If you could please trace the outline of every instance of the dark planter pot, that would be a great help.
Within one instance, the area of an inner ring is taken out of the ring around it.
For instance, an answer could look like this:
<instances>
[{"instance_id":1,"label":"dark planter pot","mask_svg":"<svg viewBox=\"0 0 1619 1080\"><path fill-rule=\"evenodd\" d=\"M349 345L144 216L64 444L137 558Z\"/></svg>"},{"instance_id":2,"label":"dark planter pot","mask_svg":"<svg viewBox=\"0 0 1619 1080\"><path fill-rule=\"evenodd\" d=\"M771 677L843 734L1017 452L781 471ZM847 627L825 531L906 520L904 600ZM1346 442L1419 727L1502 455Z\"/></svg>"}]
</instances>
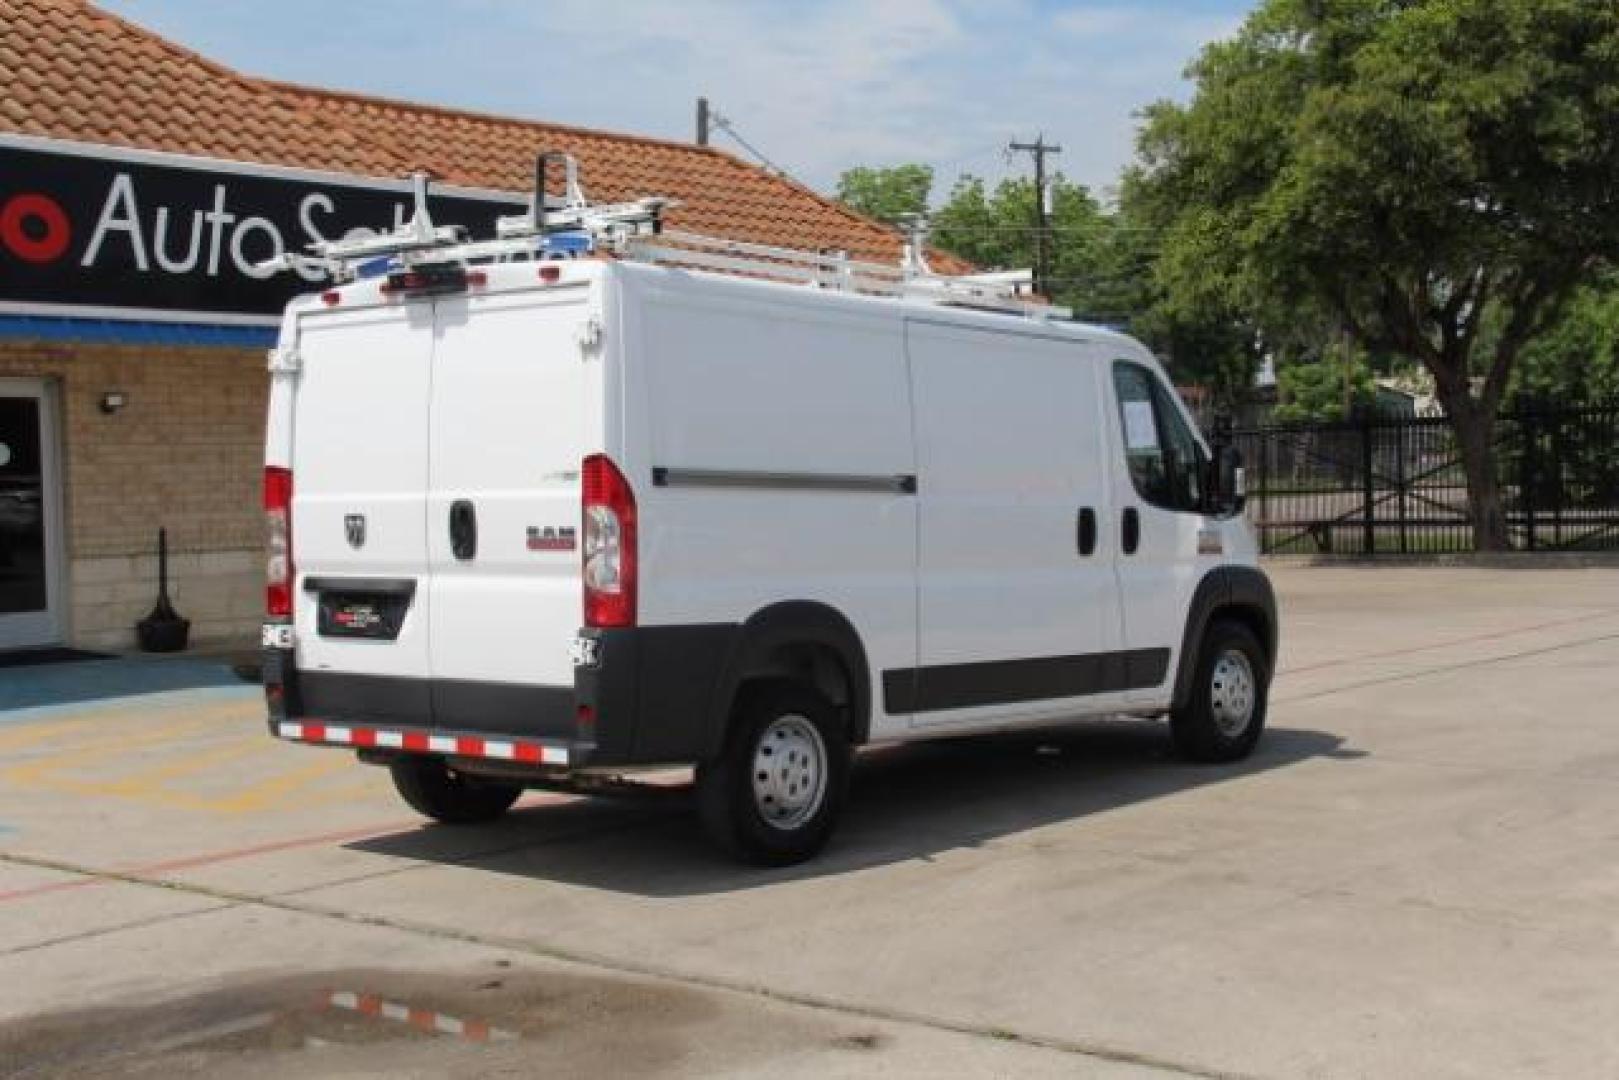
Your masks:
<instances>
[{"instance_id":1,"label":"dark planter pot","mask_svg":"<svg viewBox=\"0 0 1619 1080\"><path fill-rule=\"evenodd\" d=\"M149 618L141 620L136 626L138 643L142 651L156 653L181 652L187 647L190 623L186 618Z\"/></svg>"},{"instance_id":2,"label":"dark planter pot","mask_svg":"<svg viewBox=\"0 0 1619 1080\"><path fill-rule=\"evenodd\" d=\"M168 555L166 529L160 529L158 538L159 592L157 601L151 613L136 624L137 640L141 651L156 653L169 653L182 651L187 647L190 622L175 611L170 600L168 590Z\"/></svg>"}]
</instances>

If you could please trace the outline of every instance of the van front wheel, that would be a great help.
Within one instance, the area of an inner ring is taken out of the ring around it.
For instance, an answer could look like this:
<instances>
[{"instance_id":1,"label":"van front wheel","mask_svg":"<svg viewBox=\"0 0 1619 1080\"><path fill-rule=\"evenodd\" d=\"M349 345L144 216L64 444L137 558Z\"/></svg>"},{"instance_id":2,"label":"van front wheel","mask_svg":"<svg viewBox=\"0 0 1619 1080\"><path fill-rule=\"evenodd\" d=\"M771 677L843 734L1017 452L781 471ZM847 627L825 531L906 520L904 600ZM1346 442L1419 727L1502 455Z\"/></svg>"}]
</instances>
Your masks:
<instances>
[{"instance_id":1,"label":"van front wheel","mask_svg":"<svg viewBox=\"0 0 1619 1080\"><path fill-rule=\"evenodd\" d=\"M506 812L522 793L522 787L470 779L451 771L441 759L428 757L414 757L396 761L389 768L397 790L406 803L423 815L446 824L474 824L492 821Z\"/></svg>"},{"instance_id":2,"label":"van front wheel","mask_svg":"<svg viewBox=\"0 0 1619 1080\"><path fill-rule=\"evenodd\" d=\"M843 805L848 783L850 750L832 705L815 690L790 682L768 682L746 688L737 706L727 744L720 757L699 766L697 773L698 807L706 830L723 849L746 861L764 865L792 865L814 856L825 845Z\"/></svg>"},{"instance_id":3,"label":"van front wheel","mask_svg":"<svg viewBox=\"0 0 1619 1080\"><path fill-rule=\"evenodd\" d=\"M1210 626L1199 651L1191 690L1185 703L1171 713L1171 732L1176 749L1183 757L1200 762L1231 762L1247 757L1257 743L1265 723L1270 675L1265 651L1251 629L1239 622L1220 620Z\"/></svg>"}]
</instances>

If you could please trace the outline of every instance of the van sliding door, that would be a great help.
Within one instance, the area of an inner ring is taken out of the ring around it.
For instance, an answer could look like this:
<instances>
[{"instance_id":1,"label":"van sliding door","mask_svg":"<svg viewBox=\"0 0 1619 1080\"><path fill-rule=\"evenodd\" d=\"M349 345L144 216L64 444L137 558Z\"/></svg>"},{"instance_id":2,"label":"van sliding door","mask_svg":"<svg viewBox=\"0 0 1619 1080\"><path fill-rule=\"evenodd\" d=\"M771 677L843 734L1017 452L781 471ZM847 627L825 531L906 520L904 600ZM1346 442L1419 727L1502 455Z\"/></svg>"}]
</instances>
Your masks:
<instances>
[{"instance_id":1,"label":"van sliding door","mask_svg":"<svg viewBox=\"0 0 1619 1080\"><path fill-rule=\"evenodd\" d=\"M913 380L919 467L919 665L907 690L916 726L1102 711L1123 701L1130 659L1121 650L1119 599L1109 534L1099 526L1110 518L1102 407L1094 366L1081 342L908 319L907 344Z\"/></svg>"}]
</instances>

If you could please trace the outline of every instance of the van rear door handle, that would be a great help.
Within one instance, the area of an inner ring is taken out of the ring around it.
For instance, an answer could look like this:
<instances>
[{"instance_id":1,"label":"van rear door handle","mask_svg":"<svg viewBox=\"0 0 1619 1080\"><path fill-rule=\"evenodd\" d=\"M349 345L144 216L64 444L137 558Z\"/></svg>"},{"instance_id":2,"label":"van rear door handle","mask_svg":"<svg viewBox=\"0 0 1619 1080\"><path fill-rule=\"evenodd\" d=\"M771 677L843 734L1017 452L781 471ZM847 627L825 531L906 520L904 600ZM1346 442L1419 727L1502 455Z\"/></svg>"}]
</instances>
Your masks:
<instances>
[{"instance_id":1,"label":"van rear door handle","mask_svg":"<svg viewBox=\"0 0 1619 1080\"><path fill-rule=\"evenodd\" d=\"M469 500L458 500L450 506L448 524L451 549L455 558L462 561L468 561L475 557L477 549L477 526L474 505Z\"/></svg>"},{"instance_id":2,"label":"van rear door handle","mask_svg":"<svg viewBox=\"0 0 1619 1080\"><path fill-rule=\"evenodd\" d=\"M1097 518L1095 510L1089 507L1084 507L1079 510L1077 537L1079 555L1084 556L1090 556L1095 552L1097 541Z\"/></svg>"},{"instance_id":3,"label":"van rear door handle","mask_svg":"<svg viewBox=\"0 0 1619 1080\"><path fill-rule=\"evenodd\" d=\"M1125 555L1134 555L1138 549L1140 538L1140 518L1138 510L1134 507L1128 507L1123 512L1121 533L1122 549Z\"/></svg>"}]
</instances>

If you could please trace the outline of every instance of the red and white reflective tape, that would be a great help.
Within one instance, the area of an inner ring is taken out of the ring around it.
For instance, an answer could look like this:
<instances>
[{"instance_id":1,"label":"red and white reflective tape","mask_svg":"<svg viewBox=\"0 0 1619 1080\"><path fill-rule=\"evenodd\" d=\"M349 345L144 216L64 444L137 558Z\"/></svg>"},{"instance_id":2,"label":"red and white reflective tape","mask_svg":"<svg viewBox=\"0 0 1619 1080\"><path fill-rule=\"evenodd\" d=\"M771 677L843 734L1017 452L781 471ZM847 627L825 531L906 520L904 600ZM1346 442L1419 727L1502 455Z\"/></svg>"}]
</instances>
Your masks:
<instances>
[{"instance_id":1,"label":"red and white reflective tape","mask_svg":"<svg viewBox=\"0 0 1619 1080\"><path fill-rule=\"evenodd\" d=\"M476 1020L465 1020L441 1013L383 1000L373 995L342 991L328 993L325 1004L330 1008L348 1010L370 1017L385 1019L408 1025L420 1031L456 1036L471 1041L499 1041L516 1039L518 1035Z\"/></svg>"},{"instance_id":2,"label":"red and white reflective tape","mask_svg":"<svg viewBox=\"0 0 1619 1080\"><path fill-rule=\"evenodd\" d=\"M281 721L276 724L280 738L309 743L385 749L504 760L522 763L565 766L570 762L567 748L528 741L453 734L432 734L424 731L391 729L363 726Z\"/></svg>"}]
</instances>

